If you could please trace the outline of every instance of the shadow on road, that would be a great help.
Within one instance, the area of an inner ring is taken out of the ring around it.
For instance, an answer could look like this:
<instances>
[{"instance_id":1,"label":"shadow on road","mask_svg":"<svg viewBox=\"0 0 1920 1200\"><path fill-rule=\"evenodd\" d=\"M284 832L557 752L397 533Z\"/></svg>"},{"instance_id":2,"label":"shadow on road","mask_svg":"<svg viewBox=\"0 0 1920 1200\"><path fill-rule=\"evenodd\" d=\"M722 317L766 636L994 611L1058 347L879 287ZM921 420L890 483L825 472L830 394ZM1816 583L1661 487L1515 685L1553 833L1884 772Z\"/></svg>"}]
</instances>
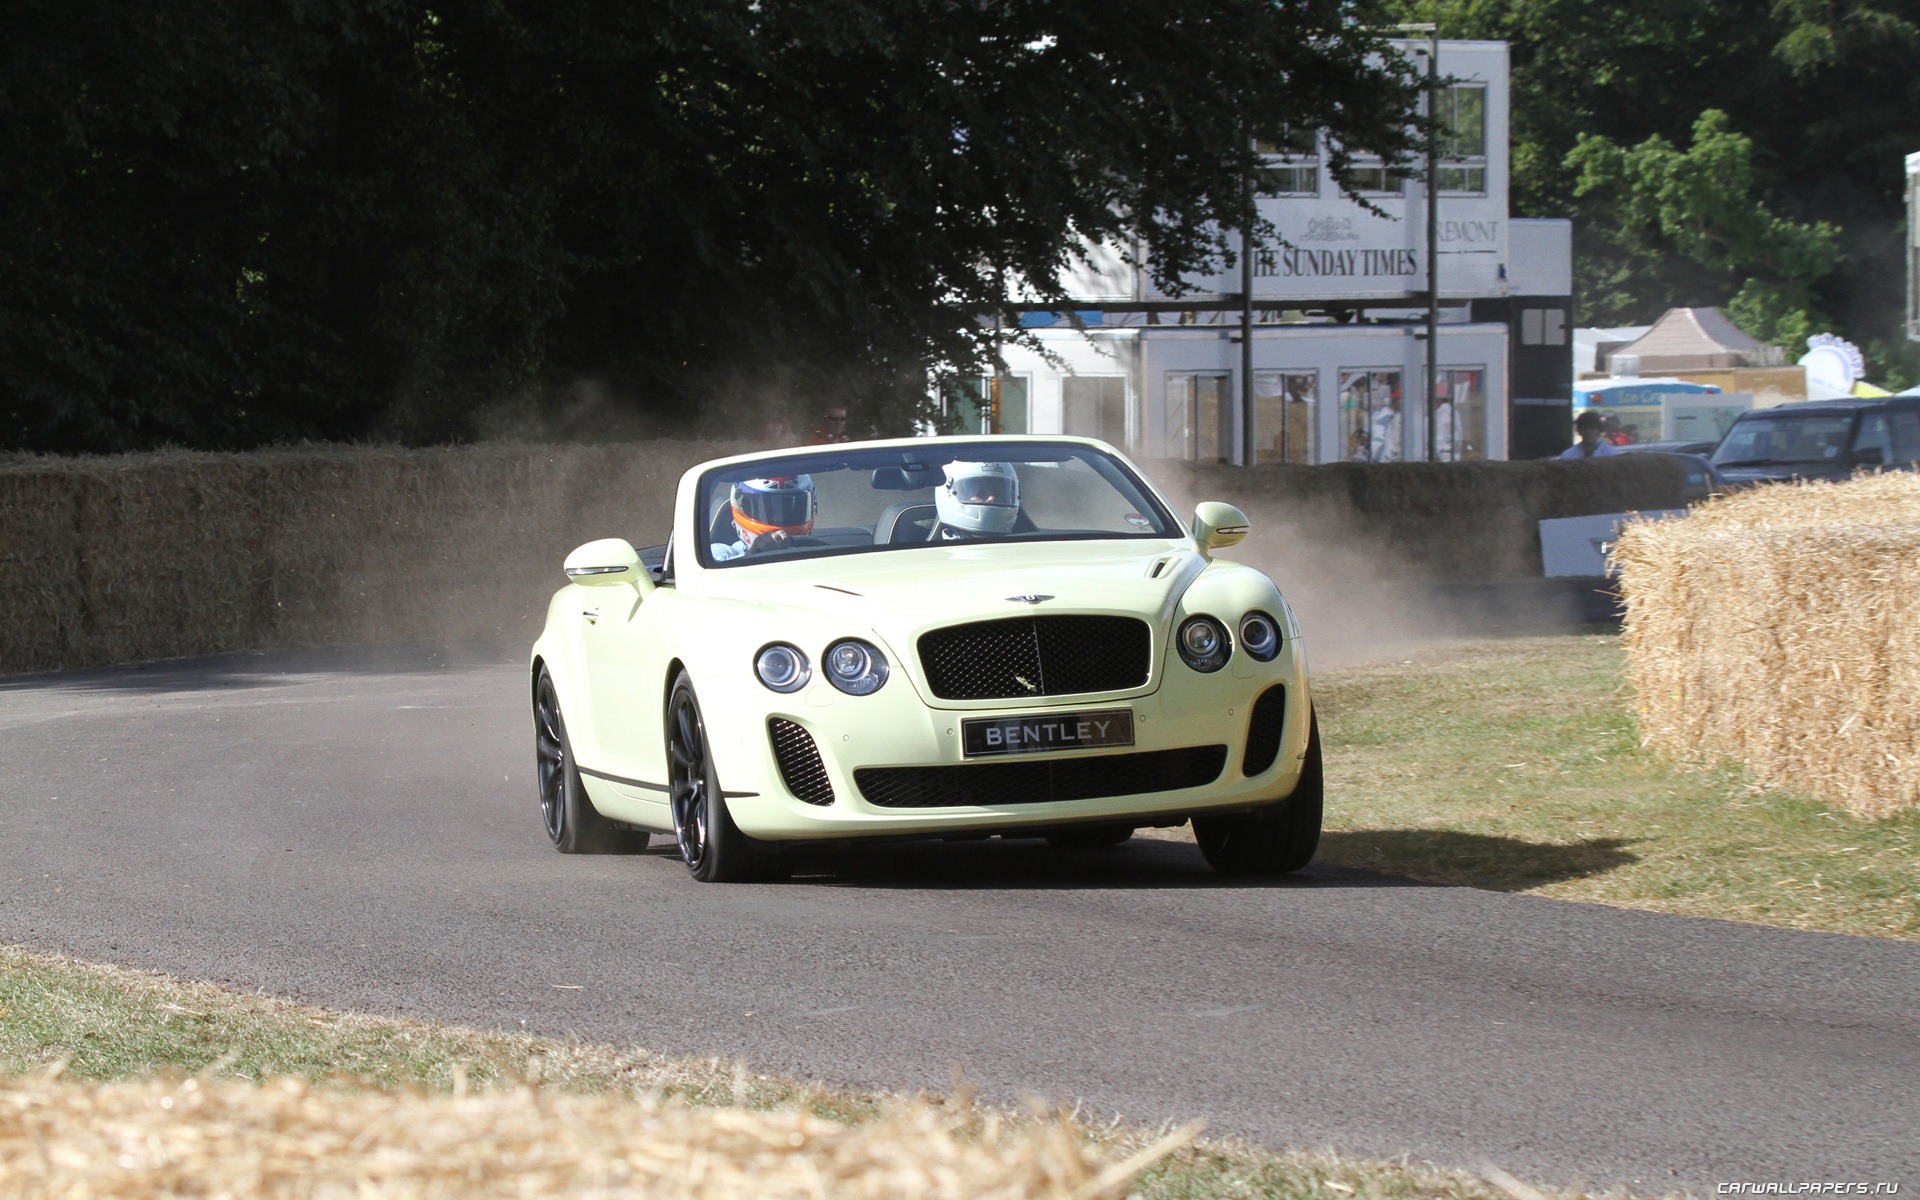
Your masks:
<instances>
[{"instance_id":1,"label":"shadow on road","mask_svg":"<svg viewBox=\"0 0 1920 1200\"><path fill-rule=\"evenodd\" d=\"M1026 839L955 842L904 842L868 847L801 852L793 857L793 884L844 888L990 890L1128 889L1285 889L1406 887L1432 886L1406 879L1316 863L1299 873L1273 878L1231 878L1214 873L1191 842L1140 837L1120 846L1094 850L1058 850L1039 840Z\"/></svg>"},{"instance_id":2,"label":"shadow on road","mask_svg":"<svg viewBox=\"0 0 1920 1200\"><path fill-rule=\"evenodd\" d=\"M462 643L416 642L363 646L237 651L213 655L137 664L0 676L0 693L31 690L169 692L276 687L297 683L309 675L408 674L510 664L522 660L526 651L520 643Z\"/></svg>"},{"instance_id":3,"label":"shadow on road","mask_svg":"<svg viewBox=\"0 0 1920 1200\"><path fill-rule=\"evenodd\" d=\"M1317 861L1323 864L1379 872L1433 882L1502 891L1519 891L1554 883L1600 875L1640 860L1626 848L1641 839L1595 838L1564 845L1530 842L1514 838L1429 829L1328 832L1322 836Z\"/></svg>"}]
</instances>

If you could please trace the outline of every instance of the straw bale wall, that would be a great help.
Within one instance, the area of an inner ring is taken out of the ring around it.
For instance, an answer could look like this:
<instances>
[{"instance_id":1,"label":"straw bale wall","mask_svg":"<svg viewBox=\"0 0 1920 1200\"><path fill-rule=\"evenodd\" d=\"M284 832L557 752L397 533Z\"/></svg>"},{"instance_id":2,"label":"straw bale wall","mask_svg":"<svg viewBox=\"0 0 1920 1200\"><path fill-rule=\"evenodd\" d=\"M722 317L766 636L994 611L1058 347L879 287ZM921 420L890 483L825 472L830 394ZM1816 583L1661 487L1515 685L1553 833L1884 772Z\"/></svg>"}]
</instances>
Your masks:
<instances>
[{"instance_id":1,"label":"straw bale wall","mask_svg":"<svg viewBox=\"0 0 1920 1200\"><path fill-rule=\"evenodd\" d=\"M625 536L637 545L664 542L678 476L700 460L749 448L737 443L660 441L599 446L496 443L433 449L303 447L239 454L176 452L84 458L23 458L0 467L0 673L143 660L241 649L424 639L532 639L569 548L594 537ZM1302 529L1379 557L1382 572L1432 579L1492 579L1539 575L1538 518L1676 504L1679 474L1670 461L1623 457L1585 462L1226 467L1147 464L1155 478L1185 498L1219 498L1242 504L1259 529Z\"/></svg>"},{"instance_id":2,"label":"straw bale wall","mask_svg":"<svg viewBox=\"0 0 1920 1200\"><path fill-rule=\"evenodd\" d=\"M1849 482L1771 485L1717 498L1680 521L1635 523L1624 531L1614 553L1626 606L1624 641L1643 741L1654 750L1681 761L1740 763L1759 783L1811 793L1863 817L1883 817L1920 806L1920 476L1897 472Z\"/></svg>"},{"instance_id":3,"label":"straw bale wall","mask_svg":"<svg viewBox=\"0 0 1920 1200\"><path fill-rule=\"evenodd\" d=\"M257 1197L263 1200L413 1200L562 1197L781 1200L830 1196L858 1200L1120 1200L1141 1171L1191 1139L1188 1128L1110 1163L1064 1113L1017 1122L960 1106L893 1102L871 1120L847 1126L801 1109L758 1111L735 1107L697 1107L645 1097L568 1095L532 1089L440 1096L340 1087L318 1090L291 1078L262 1084L202 1077L91 1085L39 1075L0 1082L0 1200L39 1198Z\"/></svg>"}]
</instances>

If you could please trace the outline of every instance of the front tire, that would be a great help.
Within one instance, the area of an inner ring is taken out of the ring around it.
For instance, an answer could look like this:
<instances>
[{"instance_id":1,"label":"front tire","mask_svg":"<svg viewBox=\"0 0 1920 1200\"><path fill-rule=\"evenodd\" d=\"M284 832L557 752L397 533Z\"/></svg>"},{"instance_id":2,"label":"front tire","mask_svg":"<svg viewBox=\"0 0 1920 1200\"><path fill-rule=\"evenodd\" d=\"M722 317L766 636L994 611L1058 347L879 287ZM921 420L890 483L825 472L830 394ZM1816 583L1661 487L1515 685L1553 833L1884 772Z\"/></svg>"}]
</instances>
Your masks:
<instances>
[{"instance_id":1,"label":"front tire","mask_svg":"<svg viewBox=\"0 0 1920 1200\"><path fill-rule=\"evenodd\" d=\"M679 849L690 874L700 882L740 882L771 878L779 874L779 858L756 848L733 822L718 781L697 698L690 680L684 673L676 677L668 702L666 728L671 808Z\"/></svg>"},{"instance_id":2,"label":"front tire","mask_svg":"<svg viewBox=\"0 0 1920 1200\"><path fill-rule=\"evenodd\" d=\"M1287 799L1259 812L1210 817L1195 817L1192 822L1196 840L1204 857L1218 873L1234 876L1280 875L1298 870L1310 863L1317 849L1323 820L1324 786L1321 745L1316 715L1310 715L1309 741L1297 787Z\"/></svg>"},{"instance_id":3,"label":"front tire","mask_svg":"<svg viewBox=\"0 0 1920 1200\"><path fill-rule=\"evenodd\" d=\"M536 760L536 782L545 830L556 849L567 854L637 853L647 848L648 834L612 822L594 809L585 791L570 745L555 686L549 673L543 665L535 684L534 721Z\"/></svg>"}]
</instances>

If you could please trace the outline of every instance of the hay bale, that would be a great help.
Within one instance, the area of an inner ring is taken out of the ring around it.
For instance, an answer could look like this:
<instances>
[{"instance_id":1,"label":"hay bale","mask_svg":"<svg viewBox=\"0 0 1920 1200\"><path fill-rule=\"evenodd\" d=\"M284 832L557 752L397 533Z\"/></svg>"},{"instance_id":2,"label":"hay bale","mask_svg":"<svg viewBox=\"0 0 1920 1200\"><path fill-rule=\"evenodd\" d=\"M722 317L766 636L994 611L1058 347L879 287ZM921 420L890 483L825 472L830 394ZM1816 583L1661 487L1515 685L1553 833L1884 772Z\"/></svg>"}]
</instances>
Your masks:
<instances>
[{"instance_id":1,"label":"hay bale","mask_svg":"<svg viewBox=\"0 0 1920 1200\"><path fill-rule=\"evenodd\" d=\"M31 1197L299 1197L313 1200L458 1197L683 1197L687 1200L776 1200L823 1197L953 1200L1118 1200L1138 1173L1191 1138L1186 1130L1118 1163L1102 1163L1084 1134L1062 1113L1019 1122L928 1101L891 1104L873 1120L847 1126L806 1111L697 1107L651 1097L569 1095L525 1087L499 1092L432 1096L357 1088L315 1088L292 1078L262 1084L199 1078L88 1085L39 1076L0 1082L0 1200Z\"/></svg>"},{"instance_id":2,"label":"hay bale","mask_svg":"<svg viewBox=\"0 0 1920 1200\"><path fill-rule=\"evenodd\" d=\"M746 444L660 440L596 446L499 442L440 448L305 446L238 454L178 451L74 458L21 458L0 464L0 590L8 620L0 625L0 672L92 665L223 651L423 639L534 638L567 549L600 536L625 536L637 545L664 542L679 475L699 461L751 449ZM1354 464L1236 468L1154 463L1151 473L1183 496L1236 501L1265 531L1290 531L1281 544L1304 562L1325 546L1365 558L1380 576L1416 580L1484 580L1540 574L1536 521L1542 517L1672 506L1680 482L1675 464L1655 455L1575 463Z\"/></svg>"},{"instance_id":3,"label":"hay bale","mask_svg":"<svg viewBox=\"0 0 1920 1200\"><path fill-rule=\"evenodd\" d=\"M384 447L310 446L231 454L174 451L112 456L20 459L0 466L0 589L9 621L0 624L0 672L69 667L233 650L424 639L532 638L560 577L559 563L571 547L600 536L625 536L641 545L665 540L678 477L696 462L745 449L736 443L664 441L630 445L560 446L502 443L418 450Z\"/></svg>"},{"instance_id":4,"label":"hay bale","mask_svg":"<svg viewBox=\"0 0 1920 1200\"><path fill-rule=\"evenodd\" d=\"M1761 784L1812 793L1863 817L1882 817L1920 806L1920 476L1897 472L1849 482L1781 484L1746 490L1711 501L1683 520L1629 524L1614 550L1626 612L1623 636L1642 738L1649 747L1680 762L1738 762Z\"/></svg>"}]
</instances>

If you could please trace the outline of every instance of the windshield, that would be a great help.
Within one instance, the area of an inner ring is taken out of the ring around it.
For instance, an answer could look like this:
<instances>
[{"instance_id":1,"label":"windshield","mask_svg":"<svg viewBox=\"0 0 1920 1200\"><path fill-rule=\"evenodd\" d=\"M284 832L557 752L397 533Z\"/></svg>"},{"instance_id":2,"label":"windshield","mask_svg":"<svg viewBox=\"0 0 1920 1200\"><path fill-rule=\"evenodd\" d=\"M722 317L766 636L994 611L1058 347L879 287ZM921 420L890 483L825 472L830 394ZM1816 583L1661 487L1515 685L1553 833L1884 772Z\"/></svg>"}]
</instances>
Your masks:
<instances>
[{"instance_id":1,"label":"windshield","mask_svg":"<svg viewBox=\"0 0 1920 1200\"><path fill-rule=\"evenodd\" d=\"M1799 414L1780 413L1743 417L1735 422L1713 454L1712 461L1717 468L1818 463L1842 459L1855 415L1850 412L1826 412Z\"/></svg>"},{"instance_id":2,"label":"windshield","mask_svg":"<svg viewBox=\"0 0 1920 1200\"><path fill-rule=\"evenodd\" d=\"M1130 469L1114 457L1089 446L999 438L884 448L824 447L809 455L784 454L710 470L700 477L696 499L708 534L699 541L699 560L709 568L850 553L892 552L952 543L1181 537L1183 529Z\"/></svg>"}]
</instances>

